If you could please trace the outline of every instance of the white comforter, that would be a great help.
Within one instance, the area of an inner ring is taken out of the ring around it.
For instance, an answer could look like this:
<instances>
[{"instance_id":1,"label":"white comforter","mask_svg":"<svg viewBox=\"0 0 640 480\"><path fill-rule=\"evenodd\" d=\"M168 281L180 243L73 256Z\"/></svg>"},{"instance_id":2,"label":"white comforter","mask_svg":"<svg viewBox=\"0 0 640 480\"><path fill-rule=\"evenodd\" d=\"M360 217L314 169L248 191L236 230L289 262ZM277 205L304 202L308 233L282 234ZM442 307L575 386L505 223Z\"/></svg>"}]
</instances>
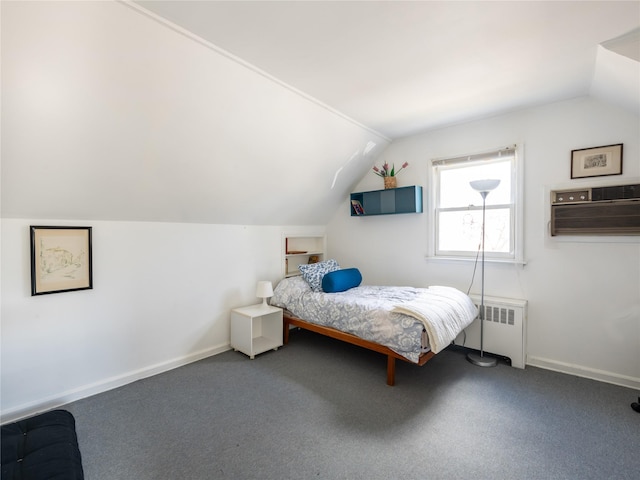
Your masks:
<instances>
[{"instance_id":1,"label":"white comforter","mask_svg":"<svg viewBox=\"0 0 640 480\"><path fill-rule=\"evenodd\" d=\"M429 338L431 349L434 353L438 353L449 345L463 329L473 322L477 315L477 309L469 297L457 289L441 286L432 286L422 292L414 299L394 307L393 312L400 313L411 316L423 323Z\"/></svg>"}]
</instances>

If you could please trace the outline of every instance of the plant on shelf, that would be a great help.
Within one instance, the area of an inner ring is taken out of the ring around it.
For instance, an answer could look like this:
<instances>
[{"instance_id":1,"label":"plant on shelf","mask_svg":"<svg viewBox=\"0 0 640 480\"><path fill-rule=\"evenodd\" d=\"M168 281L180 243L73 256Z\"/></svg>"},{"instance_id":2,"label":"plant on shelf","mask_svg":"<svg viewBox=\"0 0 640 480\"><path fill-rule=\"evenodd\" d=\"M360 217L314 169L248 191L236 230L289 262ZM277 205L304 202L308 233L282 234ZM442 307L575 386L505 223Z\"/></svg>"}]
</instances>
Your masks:
<instances>
[{"instance_id":1,"label":"plant on shelf","mask_svg":"<svg viewBox=\"0 0 640 480\"><path fill-rule=\"evenodd\" d=\"M394 163L390 169L387 161L382 165L382 169L375 166L373 168L374 173L379 176L383 177L384 183L384 188L386 189L397 188L397 183L396 176L400 171L408 166L408 162L403 163L401 167L396 171Z\"/></svg>"},{"instance_id":2,"label":"plant on shelf","mask_svg":"<svg viewBox=\"0 0 640 480\"><path fill-rule=\"evenodd\" d=\"M375 174L381 177L395 177L400 171L408 166L408 162L403 163L401 167L396 172L394 163L389 170L389 163L385 162L380 169L376 166L372 167Z\"/></svg>"}]
</instances>

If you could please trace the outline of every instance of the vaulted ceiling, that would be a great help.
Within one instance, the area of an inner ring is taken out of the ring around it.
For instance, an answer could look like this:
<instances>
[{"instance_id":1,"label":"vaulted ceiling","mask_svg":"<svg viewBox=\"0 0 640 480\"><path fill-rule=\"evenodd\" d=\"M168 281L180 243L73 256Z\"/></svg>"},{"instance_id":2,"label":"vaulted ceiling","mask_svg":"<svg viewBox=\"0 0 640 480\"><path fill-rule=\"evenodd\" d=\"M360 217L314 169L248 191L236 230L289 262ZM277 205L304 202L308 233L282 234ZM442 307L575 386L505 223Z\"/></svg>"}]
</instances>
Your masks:
<instances>
[{"instance_id":1,"label":"vaulted ceiling","mask_svg":"<svg viewBox=\"0 0 640 480\"><path fill-rule=\"evenodd\" d=\"M16 218L186 222L193 223L292 225L326 225L392 140L448 125L560 100L591 95L639 113L640 2L549 2L255 1L114 1L74 2L52 0L43 2L0 1L2 29L2 216Z\"/></svg>"},{"instance_id":2,"label":"vaulted ceiling","mask_svg":"<svg viewBox=\"0 0 640 480\"><path fill-rule=\"evenodd\" d=\"M140 1L135 2L157 15L250 63L269 74L390 138L397 138L444 125L496 114L507 111L590 94L593 88L603 94L613 82L620 104L639 112L638 62L640 55L640 2L634 1L343 1ZM597 53L603 43L634 60L628 68L610 68L611 60ZM599 69L613 70L606 79L596 75Z\"/></svg>"}]
</instances>

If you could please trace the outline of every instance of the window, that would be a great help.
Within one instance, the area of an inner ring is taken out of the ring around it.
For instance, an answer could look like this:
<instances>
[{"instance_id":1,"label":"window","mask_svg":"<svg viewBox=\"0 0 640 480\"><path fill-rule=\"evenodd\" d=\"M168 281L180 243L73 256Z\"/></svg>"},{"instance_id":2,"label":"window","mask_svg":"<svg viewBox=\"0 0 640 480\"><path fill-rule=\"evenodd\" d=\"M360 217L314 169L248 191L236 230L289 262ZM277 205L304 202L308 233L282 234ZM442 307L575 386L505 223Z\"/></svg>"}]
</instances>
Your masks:
<instances>
[{"instance_id":1,"label":"window","mask_svg":"<svg viewBox=\"0 0 640 480\"><path fill-rule=\"evenodd\" d=\"M454 258L476 258L480 249L482 240L482 195L470 187L470 181L484 179L500 179L498 187L486 196L485 258L522 261L521 235L519 232L521 223L520 216L521 207L517 155L517 150L515 146L505 148L485 153L432 161L432 187L434 206L432 213L433 223L432 256Z\"/></svg>"}]
</instances>

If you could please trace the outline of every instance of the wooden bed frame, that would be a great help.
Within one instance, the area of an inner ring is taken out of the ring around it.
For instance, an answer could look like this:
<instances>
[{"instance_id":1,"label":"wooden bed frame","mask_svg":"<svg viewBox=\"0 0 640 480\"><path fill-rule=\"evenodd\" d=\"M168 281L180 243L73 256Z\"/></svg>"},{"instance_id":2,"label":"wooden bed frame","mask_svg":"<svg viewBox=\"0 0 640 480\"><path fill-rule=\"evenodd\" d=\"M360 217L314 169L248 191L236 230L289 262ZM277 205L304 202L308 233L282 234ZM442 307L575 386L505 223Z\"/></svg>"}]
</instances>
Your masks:
<instances>
[{"instance_id":1,"label":"wooden bed frame","mask_svg":"<svg viewBox=\"0 0 640 480\"><path fill-rule=\"evenodd\" d=\"M418 361L414 363L385 346L361 338L354 335L337 330L333 328L310 323L295 316L286 311L283 313L283 343L288 345L290 327L291 325L321 334L336 339L383 354L387 356L387 385L392 386L395 384L395 360L398 359L421 366L423 365L436 354L431 351L421 354Z\"/></svg>"}]
</instances>

